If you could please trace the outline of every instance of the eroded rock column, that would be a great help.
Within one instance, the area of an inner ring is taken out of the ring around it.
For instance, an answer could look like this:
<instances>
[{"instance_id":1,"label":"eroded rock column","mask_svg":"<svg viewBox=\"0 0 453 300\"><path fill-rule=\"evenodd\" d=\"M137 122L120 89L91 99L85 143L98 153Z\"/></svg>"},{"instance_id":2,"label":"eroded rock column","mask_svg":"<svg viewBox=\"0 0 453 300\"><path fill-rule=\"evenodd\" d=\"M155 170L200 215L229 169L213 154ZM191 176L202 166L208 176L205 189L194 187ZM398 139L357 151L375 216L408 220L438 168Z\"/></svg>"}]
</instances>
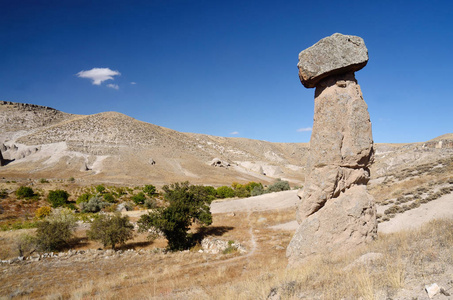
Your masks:
<instances>
[{"instance_id":1,"label":"eroded rock column","mask_svg":"<svg viewBox=\"0 0 453 300\"><path fill-rule=\"evenodd\" d=\"M309 255L337 249L346 249L374 239L377 233L376 211L374 201L366 187L370 175L369 168L373 158L373 143L371 125L368 111L359 86L355 78L354 72L364 67L368 60L368 52L361 37L341 35L337 33L320 41L299 54L299 76L303 85L308 88L316 87L314 121L307 164L307 174L303 191L298 195L301 199L297 212L299 227L287 249L287 255L290 265L300 262Z\"/></svg>"}]
</instances>

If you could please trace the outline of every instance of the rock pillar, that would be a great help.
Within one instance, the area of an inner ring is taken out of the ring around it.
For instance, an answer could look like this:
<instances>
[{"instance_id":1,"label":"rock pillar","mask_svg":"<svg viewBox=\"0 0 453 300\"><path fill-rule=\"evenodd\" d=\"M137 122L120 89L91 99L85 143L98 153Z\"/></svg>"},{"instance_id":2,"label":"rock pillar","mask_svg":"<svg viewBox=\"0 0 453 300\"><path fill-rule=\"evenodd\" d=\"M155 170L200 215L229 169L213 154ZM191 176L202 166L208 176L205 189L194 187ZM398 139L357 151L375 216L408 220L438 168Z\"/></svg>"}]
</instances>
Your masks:
<instances>
[{"instance_id":1,"label":"rock pillar","mask_svg":"<svg viewBox=\"0 0 453 300\"><path fill-rule=\"evenodd\" d=\"M313 129L310 142L310 150L307 163L307 174L303 191L298 195L301 199L296 214L299 226L287 249L287 255L290 265L296 264L309 255L337 249L345 249L375 239L377 232L376 210L373 197L367 192L366 186L370 176L369 167L373 159L373 145L371 125L368 111L359 86L355 78L354 72L364 67L368 60L368 53L364 43L360 37L336 34L323 39L313 46L299 53L299 76L303 85L308 88L315 87L315 107Z\"/></svg>"}]
</instances>

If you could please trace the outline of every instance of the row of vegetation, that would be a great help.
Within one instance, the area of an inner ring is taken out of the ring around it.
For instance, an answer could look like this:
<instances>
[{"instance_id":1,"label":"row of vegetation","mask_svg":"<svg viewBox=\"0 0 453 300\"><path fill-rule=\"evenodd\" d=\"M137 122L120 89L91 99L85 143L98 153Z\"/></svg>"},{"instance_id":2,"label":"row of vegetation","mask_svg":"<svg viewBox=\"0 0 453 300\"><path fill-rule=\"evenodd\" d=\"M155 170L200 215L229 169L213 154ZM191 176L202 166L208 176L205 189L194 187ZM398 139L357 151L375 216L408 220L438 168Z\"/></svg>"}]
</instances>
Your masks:
<instances>
[{"instance_id":1,"label":"row of vegetation","mask_svg":"<svg viewBox=\"0 0 453 300\"><path fill-rule=\"evenodd\" d=\"M150 232L149 238L153 239L163 235L168 241L168 249L173 250L179 250L186 249L194 245L195 241L192 234L188 233L191 225L195 222L200 226L206 226L212 224L212 217L210 209L211 198L204 186L191 185L187 182L163 186L165 205L150 211L147 215L143 215L138 222L140 232ZM34 251L57 251L74 246L77 241L74 237L74 232L77 226L78 217L75 212L68 207L63 207L69 195L60 191L49 193L49 202L53 203L54 208L43 207L36 211L36 216L42 220L37 222L35 235L23 235L18 244L20 255ZM90 214L91 227L86 234L88 239L100 241L105 247L111 246L114 250L117 244L123 244L133 237L134 227L127 216L122 216L118 211L114 214ZM148 195L156 192L148 189ZM82 203L90 203L96 197Z\"/></svg>"}]
</instances>

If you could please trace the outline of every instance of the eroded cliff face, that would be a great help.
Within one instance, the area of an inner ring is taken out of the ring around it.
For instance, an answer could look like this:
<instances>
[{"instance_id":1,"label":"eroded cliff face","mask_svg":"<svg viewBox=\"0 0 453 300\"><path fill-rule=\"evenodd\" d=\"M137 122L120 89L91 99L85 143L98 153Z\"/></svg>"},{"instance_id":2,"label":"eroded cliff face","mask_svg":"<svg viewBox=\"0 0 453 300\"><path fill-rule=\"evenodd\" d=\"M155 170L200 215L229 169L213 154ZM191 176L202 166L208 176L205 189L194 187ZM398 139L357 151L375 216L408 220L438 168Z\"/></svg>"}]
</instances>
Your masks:
<instances>
[{"instance_id":1,"label":"eroded cliff face","mask_svg":"<svg viewBox=\"0 0 453 300\"><path fill-rule=\"evenodd\" d=\"M300 225L287 249L287 255L290 265L296 265L310 255L338 249L344 249L375 239L377 232L376 210L373 197L367 192L367 184L370 178L369 168L373 160L373 143L370 117L360 88L353 73L365 65L368 59L367 51L362 38L335 34L307 49L310 55L301 52L299 59L314 59L319 66L316 73L305 68L314 64L300 61L298 65L301 82L307 87L316 86L314 122L306 168L307 172L303 191L298 195L301 199L297 211L296 216ZM357 57L348 57L360 53Z\"/></svg>"}]
</instances>

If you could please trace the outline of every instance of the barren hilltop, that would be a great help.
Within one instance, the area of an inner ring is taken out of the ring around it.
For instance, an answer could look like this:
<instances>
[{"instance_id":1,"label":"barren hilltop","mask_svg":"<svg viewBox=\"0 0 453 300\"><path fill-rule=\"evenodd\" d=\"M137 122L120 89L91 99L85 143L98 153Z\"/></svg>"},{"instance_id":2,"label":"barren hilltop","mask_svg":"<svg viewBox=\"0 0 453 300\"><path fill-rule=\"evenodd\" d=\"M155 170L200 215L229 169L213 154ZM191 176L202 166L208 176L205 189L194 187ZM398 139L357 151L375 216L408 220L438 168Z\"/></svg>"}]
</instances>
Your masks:
<instances>
[{"instance_id":1,"label":"barren hilltop","mask_svg":"<svg viewBox=\"0 0 453 300\"><path fill-rule=\"evenodd\" d=\"M140 184L152 182L158 186L172 182L186 180L199 184L219 185L250 181L271 182L278 178L288 180L292 185L299 186L303 184L308 147L307 143L274 143L243 138L229 138L190 133L184 133L148 123L142 122L117 112L107 112L90 115L77 115L63 112L47 107L30 104L0 101L0 149L4 162L1 171L2 177L15 178L75 178L79 184L98 182L117 184ZM429 163L450 155L453 147L453 134L447 134L424 143L406 144L375 144L376 158L372 170L372 176L376 178L403 167Z\"/></svg>"}]
</instances>

